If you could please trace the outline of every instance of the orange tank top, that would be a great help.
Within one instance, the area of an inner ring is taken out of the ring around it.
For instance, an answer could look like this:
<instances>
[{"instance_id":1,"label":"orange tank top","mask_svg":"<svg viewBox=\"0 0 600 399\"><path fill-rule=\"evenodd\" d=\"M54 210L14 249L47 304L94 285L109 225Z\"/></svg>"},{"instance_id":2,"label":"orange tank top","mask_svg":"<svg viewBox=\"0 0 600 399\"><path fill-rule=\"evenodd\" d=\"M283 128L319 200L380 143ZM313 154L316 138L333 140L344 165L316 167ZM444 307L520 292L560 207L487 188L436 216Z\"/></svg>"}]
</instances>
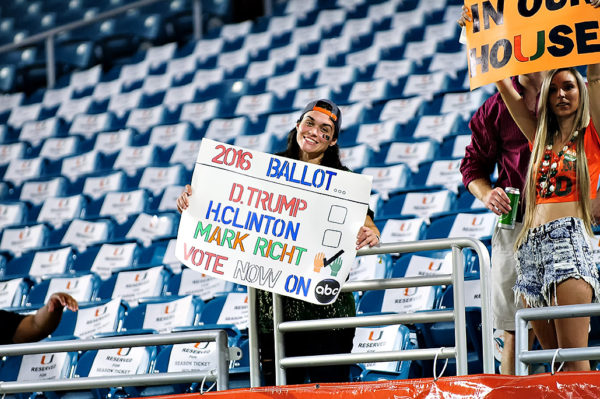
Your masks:
<instances>
[{"instance_id":1,"label":"orange tank top","mask_svg":"<svg viewBox=\"0 0 600 399\"><path fill-rule=\"evenodd\" d=\"M553 195L546 197L540 196L540 183L537 184L536 197L536 204L566 202L578 201L578 191L576 181L576 156L575 147L574 145L565 150L561 158L552 150L550 164L557 163L557 173L550 182L554 186ZM584 147L588 163L588 169L590 177L590 198L594 199L599 188L600 164L600 139L596 130L591 120L585 131L584 142ZM539 168L535 178L537 182L540 177Z\"/></svg>"}]
</instances>

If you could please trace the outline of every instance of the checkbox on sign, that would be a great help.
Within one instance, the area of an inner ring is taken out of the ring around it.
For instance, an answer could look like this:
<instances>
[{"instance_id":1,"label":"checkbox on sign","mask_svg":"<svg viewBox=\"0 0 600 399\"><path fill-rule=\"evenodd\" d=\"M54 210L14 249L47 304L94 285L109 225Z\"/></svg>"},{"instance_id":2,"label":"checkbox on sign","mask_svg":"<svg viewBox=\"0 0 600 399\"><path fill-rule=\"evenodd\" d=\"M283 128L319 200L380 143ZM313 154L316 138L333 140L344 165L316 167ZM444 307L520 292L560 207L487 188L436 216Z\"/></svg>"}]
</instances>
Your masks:
<instances>
[{"instance_id":1,"label":"checkbox on sign","mask_svg":"<svg viewBox=\"0 0 600 399\"><path fill-rule=\"evenodd\" d=\"M332 230L326 230L324 233L322 244L324 246L335 248L337 248L340 244L342 234L340 231Z\"/></svg>"},{"instance_id":2,"label":"checkbox on sign","mask_svg":"<svg viewBox=\"0 0 600 399\"><path fill-rule=\"evenodd\" d=\"M347 208L339 206L333 205L332 204L328 218L328 221L333 222L331 223L344 224L347 213Z\"/></svg>"}]
</instances>

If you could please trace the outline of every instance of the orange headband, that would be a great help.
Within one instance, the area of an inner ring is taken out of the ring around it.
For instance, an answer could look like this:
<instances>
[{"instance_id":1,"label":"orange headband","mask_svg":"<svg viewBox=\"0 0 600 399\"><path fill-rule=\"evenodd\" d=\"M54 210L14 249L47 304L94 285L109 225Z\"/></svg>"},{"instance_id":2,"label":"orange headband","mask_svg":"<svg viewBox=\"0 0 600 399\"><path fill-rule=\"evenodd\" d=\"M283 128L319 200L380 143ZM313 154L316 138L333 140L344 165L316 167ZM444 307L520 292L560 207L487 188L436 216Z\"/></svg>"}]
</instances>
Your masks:
<instances>
[{"instance_id":1,"label":"orange headband","mask_svg":"<svg viewBox=\"0 0 600 399\"><path fill-rule=\"evenodd\" d=\"M330 111L324 108L316 106L315 106L311 109L325 114L329 116L333 121L337 121L337 116Z\"/></svg>"}]
</instances>

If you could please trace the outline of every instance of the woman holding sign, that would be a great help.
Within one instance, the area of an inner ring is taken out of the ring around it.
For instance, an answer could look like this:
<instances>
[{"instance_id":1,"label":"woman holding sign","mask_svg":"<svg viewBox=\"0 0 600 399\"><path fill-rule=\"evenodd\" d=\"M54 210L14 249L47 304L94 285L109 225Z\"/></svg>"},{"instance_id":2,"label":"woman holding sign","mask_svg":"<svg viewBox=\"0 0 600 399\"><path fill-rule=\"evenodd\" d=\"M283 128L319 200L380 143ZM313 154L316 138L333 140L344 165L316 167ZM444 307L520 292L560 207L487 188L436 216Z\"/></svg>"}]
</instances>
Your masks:
<instances>
[{"instance_id":1,"label":"woman holding sign","mask_svg":"<svg viewBox=\"0 0 600 399\"><path fill-rule=\"evenodd\" d=\"M600 171L600 140L595 125L600 123L600 64L588 66L588 88L576 68L565 68L549 71L541 86L537 117L526 109L522 98L513 87L509 79L497 82L497 86L513 118L533 147L525 186L526 206L523 229L516 242L517 279L514 291L528 307L536 307L599 302L600 288L596 264L592 256L590 241L592 221L590 199L596 196ZM544 349L578 347L587 347L589 317L543 321L532 321L533 328ZM589 361L575 361L564 364L566 370L590 370Z\"/></svg>"},{"instance_id":2,"label":"woman holding sign","mask_svg":"<svg viewBox=\"0 0 600 399\"><path fill-rule=\"evenodd\" d=\"M289 132L286 150L276 155L332 168L349 171L341 162L337 143L342 117L340 109L331 101L322 99L307 104L293 129ZM354 329L287 333L285 341L285 355L292 356L343 353L349 353L352 349ZM352 293L342 293L334 304L325 306L317 305L283 296L284 319L287 321L331 318L355 316L355 302ZM262 370L265 384L275 385L272 298L272 293L259 290L257 297L257 306ZM349 365L319 367L293 368L287 369L287 384L295 384L309 382L343 382L349 380ZM379 231L373 221L373 213L369 210L364 225L357 234L356 249L379 244ZM188 184L177 201L177 207L180 212L189 206L189 197L192 193ZM325 263L323 257L316 256L314 263L315 268L331 267L332 273L336 273L341 267L341 262Z\"/></svg>"}]
</instances>

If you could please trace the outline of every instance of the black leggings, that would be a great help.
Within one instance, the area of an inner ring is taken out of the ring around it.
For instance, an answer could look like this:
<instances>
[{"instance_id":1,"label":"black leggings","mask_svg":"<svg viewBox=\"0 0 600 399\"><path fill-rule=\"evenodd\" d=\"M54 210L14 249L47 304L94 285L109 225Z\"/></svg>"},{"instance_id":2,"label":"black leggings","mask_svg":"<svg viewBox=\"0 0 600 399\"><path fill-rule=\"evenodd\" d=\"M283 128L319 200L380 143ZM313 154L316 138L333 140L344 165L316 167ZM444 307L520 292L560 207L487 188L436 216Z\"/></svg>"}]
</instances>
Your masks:
<instances>
[{"instance_id":1,"label":"black leggings","mask_svg":"<svg viewBox=\"0 0 600 399\"><path fill-rule=\"evenodd\" d=\"M285 341L285 357L343 353L350 353L353 345L354 329L343 329L341 330L331 330L287 333L284 335ZM320 383L331 382L349 382L350 365L331 365L329 366L290 368L286 369L286 384ZM273 333L268 334L259 334L259 341L260 355L264 384L268 386L275 385L274 360L274 346Z\"/></svg>"}]
</instances>

